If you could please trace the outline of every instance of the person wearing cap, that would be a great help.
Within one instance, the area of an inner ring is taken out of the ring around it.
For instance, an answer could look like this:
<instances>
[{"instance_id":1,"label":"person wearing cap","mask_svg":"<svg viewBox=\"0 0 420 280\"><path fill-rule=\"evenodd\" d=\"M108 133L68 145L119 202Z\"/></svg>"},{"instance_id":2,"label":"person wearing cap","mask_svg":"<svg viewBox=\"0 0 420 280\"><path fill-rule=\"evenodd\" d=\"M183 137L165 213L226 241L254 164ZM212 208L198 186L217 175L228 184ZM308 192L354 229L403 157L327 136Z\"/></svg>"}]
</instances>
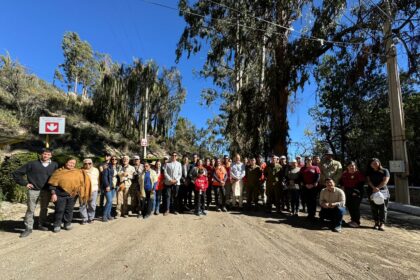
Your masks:
<instances>
[{"instance_id":1,"label":"person wearing cap","mask_svg":"<svg viewBox=\"0 0 420 280\"><path fill-rule=\"evenodd\" d=\"M140 200L140 192L139 177L142 173L144 169L144 165L141 162L140 156L136 155L134 156L133 157L133 166L135 171L133 177L132 184L130 188L131 206L131 210L133 215L134 213L138 214L141 211L142 207Z\"/></svg>"},{"instance_id":2,"label":"person wearing cap","mask_svg":"<svg viewBox=\"0 0 420 280\"><path fill-rule=\"evenodd\" d=\"M300 187L300 170L301 168L297 166L297 161L294 159L292 159L289 164L290 164L290 169L289 167L286 174L286 178L288 190L290 196L291 208L291 212L292 216L298 216L299 210Z\"/></svg>"},{"instance_id":3,"label":"person wearing cap","mask_svg":"<svg viewBox=\"0 0 420 280\"><path fill-rule=\"evenodd\" d=\"M117 193L117 212L119 212L122 217L126 218L128 214L128 198L130 193L130 189L135 172L135 168L129 164L129 160L130 160L129 156L122 156L122 165L118 168L117 172L119 180L119 183Z\"/></svg>"},{"instance_id":4,"label":"person wearing cap","mask_svg":"<svg viewBox=\"0 0 420 280\"><path fill-rule=\"evenodd\" d=\"M297 163L297 167L301 168L302 167L306 164L302 161L302 157L299 155L298 154L295 158Z\"/></svg>"},{"instance_id":5,"label":"person wearing cap","mask_svg":"<svg viewBox=\"0 0 420 280\"><path fill-rule=\"evenodd\" d=\"M232 192L230 205L235 206L237 202L240 208L242 208L243 198L243 189L244 185L243 183L243 179L245 175L245 165L241 162L241 158L239 154L236 154L234 158L234 164L233 164L230 169L231 181ZM255 184L254 188L258 187Z\"/></svg>"},{"instance_id":6,"label":"person wearing cap","mask_svg":"<svg viewBox=\"0 0 420 280\"><path fill-rule=\"evenodd\" d=\"M388 190L387 183L389 182L390 176L388 169L382 167L380 160L376 158L372 158L369 163L368 170L366 175L368 184L368 197L370 202L372 214L373 218L375 222L374 229L385 231L385 224L387 220L387 207L389 200L390 195ZM371 195L378 192L381 192L383 196L384 202L378 204L371 199Z\"/></svg>"},{"instance_id":7,"label":"person wearing cap","mask_svg":"<svg viewBox=\"0 0 420 280\"><path fill-rule=\"evenodd\" d=\"M49 190L48 181L50 177L58 167L57 163L51 160L52 156L52 151L48 149L43 149L40 154L38 160L31 161L22 166L12 173L14 181L18 184L26 187L27 191L27 209L24 220L25 230L20 235L21 238L26 237L32 233L34 221L34 215L35 209L39 201L40 204L39 229L44 231L48 231L48 223L47 219L48 207L51 195Z\"/></svg>"},{"instance_id":8,"label":"person wearing cap","mask_svg":"<svg viewBox=\"0 0 420 280\"><path fill-rule=\"evenodd\" d=\"M101 180L104 171L108 166L110 163L112 155L108 152L105 152L104 157L104 161L100 164L98 168L100 172ZM100 208L103 213L104 206L104 203L106 192L101 190L103 189L101 187L99 191L100 193L99 208Z\"/></svg>"},{"instance_id":9,"label":"person wearing cap","mask_svg":"<svg viewBox=\"0 0 420 280\"><path fill-rule=\"evenodd\" d=\"M305 202L307 207L308 219L313 219L315 218L317 202L317 195L318 193L317 188L320 176L320 171L319 167L312 165L312 157L305 157L305 166L301 168L300 173L300 181L302 185L301 191L302 198Z\"/></svg>"},{"instance_id":10,"label":"person wearing cap","mask_svg":"<svg viewBox=\"0 0 420 280\"><path fill-rule=\"evenodd\" d=\"M164 216L168 215L170 211L176 215L179 213L179 198L178 196L179 192L180 180L182 176L182 168L181 163L177 161L177 153L173 152L171 156L171 160L164 165L163 169L165 178L164 182L165 186L163 192Z\"/></svg>"},{"instance_id":11,"label":"person wearing cap","mask_svg":"<svg viewBox=\"0 0 420 280\"><path fill-rule=\"evenodd\" d=\"M83 168L89 177L91 181L91 192L90 199L84 202L80 200L79 203L80 205L79 210L82 220L81 224L83 225L87 223L91 223L94 221L96 209L96 202L98 193L99 185L99 181L100 173L98 168L94 167L92 159L88 158L83 160Z\"/></svg>"},{"instance_id":12,"label":"person wearing cap","mask_svg":"<svg viewBox=\"0 0 420 280\"><path fill-rule=\"evenodd\" d=\"M163 158L163 165L164 165L169 162L169 156L166 156L166 154Z\"/></svg>"},{"instance_id":13,"label":"person wearing cap","mask_svg":"<svg viewBox=\"0 0 420 280\"><path fill-rule=\"evenodd\" d=\"M335 232L341 232L341 227L343 216L345 212L345 205L346 197L344 191L339 188L335 187L335 181L331 178L325 178L326 187L320 192L320 203L321 209L319 215L321 222L328 220L330 221L330 228Z\"/></svg>"},{"instance_id":14,"label":"person wearing cap","mask_svg":"<svg viewBox=\"0 0 420 280\"><path fill-rule=\"evenodd\" d=\"M279 156L273 155L271 159L271 163L269 164L265 170L266 183L267 201L266 205L268 213L271 213L273 204L276 206L276 211L280 213L280 187L281 189L280 183L280 179L282 167L279 163Z\"/></svg>"},{"instance_id":15,"label":"person wearing cap","mask_svg":"<svg viewBox=\"0 0 420 280\"><path fill-rule=\"evenodd\" d=\"M326 178L330 178L334 180L335 185L338 185L341 177L342 171L342 166L340 162L333 159L333 153L331 149L328 149L325 153L321 162L319 166L321 173L320 182L320 186L321 188L325 187L325 180Z\"/></svg>"}]
</instances>

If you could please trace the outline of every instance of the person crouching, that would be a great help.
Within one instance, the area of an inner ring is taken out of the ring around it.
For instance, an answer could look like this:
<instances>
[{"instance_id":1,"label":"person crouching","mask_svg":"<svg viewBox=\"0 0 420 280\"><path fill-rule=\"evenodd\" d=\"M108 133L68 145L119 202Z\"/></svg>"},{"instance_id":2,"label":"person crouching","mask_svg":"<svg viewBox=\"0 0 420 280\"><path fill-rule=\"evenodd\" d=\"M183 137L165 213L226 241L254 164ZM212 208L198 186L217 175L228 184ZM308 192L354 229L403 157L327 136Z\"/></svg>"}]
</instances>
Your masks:
<instances>
[{"instance_id":1,"label":"person crouching","mask_svg":"<svg viewBox=\"0 0 420 280\"><path fill-rule=\"evenodd\" d=\"M69 230L71 229L71 224L73 216L73 210L75 202L75 198L78 194L82 203L86 203L90 200L91 194L91 183L90 178L86 171L81 169L75 168L77 162L75 158L69 158L63 167L54 172L48 182L50 186L51 194L51 201L55 203L54 226L53 231L56 233L60 231L62 222L64 222L64 229Z\"/></svg>"},{"instance_id":2,"label":"person crouching","mask_svg":"<svg viewBox=\"0 0 420 280\"><path fill-rule=\"evenodd\" d=\"M198 169L198 174L195 180L195 193L194 197L195 201L195 215L199 216L201 215L205 215L207 214L205 210L206 204L206 191L208 187L208 178L205 171L204 167Z\"/></svg>"},{"instance_id":3,"label":"person crouching","mask_svg":"<svg viewBox=\"0 0 420 280\"><path fill-rule=\"evenodd\" d=\"M336 187L333 178L326 178L325 181L326 188L323 189L320 194L320 200L321 210L319 214L321 221L328 220L330 221L330 226L334 232L341 232L341 227L343 216L345 212L345 200L346 200L344 191Z\"/></svg>"}]
</instances>

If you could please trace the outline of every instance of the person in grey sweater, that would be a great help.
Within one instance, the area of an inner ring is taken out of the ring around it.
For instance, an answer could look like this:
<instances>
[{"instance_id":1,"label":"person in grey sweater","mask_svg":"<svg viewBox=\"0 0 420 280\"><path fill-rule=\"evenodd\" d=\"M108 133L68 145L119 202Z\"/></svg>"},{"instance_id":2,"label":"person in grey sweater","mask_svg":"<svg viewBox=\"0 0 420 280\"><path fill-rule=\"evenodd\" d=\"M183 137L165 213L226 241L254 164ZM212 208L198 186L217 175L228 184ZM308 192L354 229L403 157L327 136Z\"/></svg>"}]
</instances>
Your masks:
<instances>
[{"instance_id":1,"label":"person in grey sweater","mask_svg":"<svg viewBox=\"0 0 420 280\"><path fill-rule=\"evenodd\" d=\"M177 153L173 152L171 156L171 160L163 166L164 178L163 203L164 207L164 216L168 215L170 210L173 214L178 214L179 208L179 199L178 195L181 177L182 177L182 168L181 163L177 161Z\"/></svg>"},{"instance_id":2,"label":"person in grey sweater","mask_svg":"<svg viewBox=\"0 0 420 280\"><path fill-rule=\"evenodd\" d=\"M34 221L34 214L37 203L40 202L40 206L39 229L44 231L48 230L47 218L48 206L51 196L47 183L50 177L55 170L58 169L58 163L51 161L52 151L48 149L43 149L38 160L32 161L27 163L12 173L12 175L16 183L27 188L27 209L24 220L25 230L20 235L21 238L26 237L32 233Z\"/></svg>"}]
</instances>

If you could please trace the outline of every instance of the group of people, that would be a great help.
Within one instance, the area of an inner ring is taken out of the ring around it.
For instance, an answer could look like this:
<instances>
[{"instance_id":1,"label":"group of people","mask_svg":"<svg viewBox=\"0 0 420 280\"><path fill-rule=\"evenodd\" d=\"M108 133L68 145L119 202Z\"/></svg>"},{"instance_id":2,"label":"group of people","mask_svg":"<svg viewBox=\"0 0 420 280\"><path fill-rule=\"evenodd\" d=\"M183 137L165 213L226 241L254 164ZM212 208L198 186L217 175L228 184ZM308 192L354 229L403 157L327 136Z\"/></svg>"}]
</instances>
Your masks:
<instances>
[{"instance_id":1,"label":"group of people","mask_svg":"<svg viewBox=\"0 0 420 280\"><path fill-rule=\"evenodd\" d=\"M323 156L305 157L304 163L299 155L288 162L286 156L272 156L269 162L265 163L262 157L251 157L242 159L237 153L231 161L230 157L201 159L198 155L194 155L191 162L186 155L178 162L178 156L175 152L161 160L150 162L141 160L139 156L119 158L106 152L105 161L95 167L91 158L84 159L82 169L76 168L77 162L76 158L69 158L61 169L52 159L52 151L44 148L38 160L27 163L13 173L14 181L28 188L27 211L25 217L25 229L20 236L24 238L33 232L35 206L40 203L39 230L49 230L50 225L47 219L48 204L51 200L55 205L53 232L58 232L63 228L69 231L72 227L74 205L78 199L81 224L93 223L98 216L104 223L119 217L128 217L129 212L140 218L147 219L153 214L166 216L170 213L177 214L193 210L196 216L206 215L210 205L214 204L217 212L225 212L234 209L248 211L262 209L269 213L273 211L290 213L293 217L299 216L299 212L306 212L308 219L315 220L317 205L320 206L319 219L323 222L328 222L333 231L340 232L346 207L352 220L347 224L351 227L360 227L360 204L363 197L366 183L373 218L375 222L374 229L385 230L389 192L387 186L390 175L378 159L372 158L365 175L358 169L355 162L349 162L344 171L340 162L333 159L333 154L329 149ZM116 197L116 208L112 203ZM99 208L96 204L99 199Z\"/></svg>"}]
</instances>

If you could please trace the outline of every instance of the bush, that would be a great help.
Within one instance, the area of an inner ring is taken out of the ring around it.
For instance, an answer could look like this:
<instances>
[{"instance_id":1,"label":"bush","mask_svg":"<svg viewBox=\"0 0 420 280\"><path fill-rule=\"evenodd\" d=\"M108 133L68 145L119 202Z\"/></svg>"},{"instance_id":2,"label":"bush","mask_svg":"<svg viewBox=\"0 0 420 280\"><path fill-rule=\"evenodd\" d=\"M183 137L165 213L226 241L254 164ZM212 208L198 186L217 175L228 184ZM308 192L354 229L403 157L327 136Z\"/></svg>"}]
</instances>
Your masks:
<instances>
[{"instance_id":1,"label":"bush","mask_svg":"<svg viewBox=\"0 0 420 280\"><path fill-rule=\"evenodd\" d=\"M6 159L1 165L0 174L0 188L4 199L13 202L26 202L26 188L15 183L11 175L15 170L29 161L37 159L37 153L23 153L15 155L10 158Z\"/></svg>"}]
</instances>

